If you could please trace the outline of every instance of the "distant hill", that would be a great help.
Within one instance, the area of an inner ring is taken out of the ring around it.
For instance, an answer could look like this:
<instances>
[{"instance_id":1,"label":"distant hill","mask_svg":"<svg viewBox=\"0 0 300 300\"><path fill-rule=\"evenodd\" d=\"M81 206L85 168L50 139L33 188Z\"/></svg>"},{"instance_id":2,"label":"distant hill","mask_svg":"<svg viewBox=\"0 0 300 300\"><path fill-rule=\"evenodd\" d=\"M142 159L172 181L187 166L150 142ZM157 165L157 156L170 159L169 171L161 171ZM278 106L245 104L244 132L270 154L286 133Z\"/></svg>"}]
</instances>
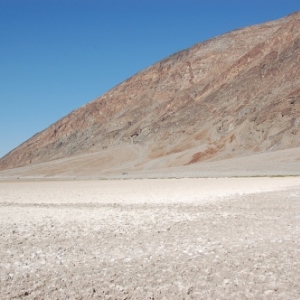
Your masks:
<instances>
[{"instance_id":1,"label":"distant hill","mask_svg":"<svg viewBox=\"0 0 300 300\"><path fill-rule=\"evenodd\" d=\"M41 170L47 175L47 168L52 171L48 175L90 173L96 174L115 170L119 172L142 171L149 171L162 168L183 167L188 168L200 162L218 161L300 147L300 12L278 20L233 31L205 42L197 44L186 50L176 53L138 73L115 87L97 99L77 109L14 149L0 160L0 170L10 169L25 166L33 166L36 174Z\"/></svg>"}]
</instances>

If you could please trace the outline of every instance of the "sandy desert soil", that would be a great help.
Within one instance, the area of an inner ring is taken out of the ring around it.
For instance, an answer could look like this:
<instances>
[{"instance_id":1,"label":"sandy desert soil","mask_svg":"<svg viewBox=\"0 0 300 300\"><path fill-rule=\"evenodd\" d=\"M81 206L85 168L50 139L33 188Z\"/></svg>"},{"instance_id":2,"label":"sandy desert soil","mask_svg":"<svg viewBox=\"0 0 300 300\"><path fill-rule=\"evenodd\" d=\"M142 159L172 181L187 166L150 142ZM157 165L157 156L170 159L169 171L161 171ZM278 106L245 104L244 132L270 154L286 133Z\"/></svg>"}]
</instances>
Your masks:
<instances>
[{"instance_id":1,"label":"sandy desert soil","mask_svg":"<svg viewBox=\"0 0 300 300\"><path fill-rule=\"evenodd\" d=\"M0 299L7 299L296 299L300 298L300 177L284 178L242 178L150 180L100 181L0 181Z\"/></svg>"},{"instance_id":2,"label":"sandy desert soil","mask_svg":"<svg viewBox=\"0 0 300 300\"><path fill-rule=\"evenodd\" d=\"M139 146L135 145L128 147L115 147L113 153L109 154L109 150L93 153L72 156L39 164L33 164L28 166L0 171L0 180L33 179L51 179L66 180L70 179L83 180L115 179L160 178L180 178L235 177L268 176L300 176L300 147L263 153L258 153L250 155L218 160L209 161L205 161L185 166L180 165L180 159L174 154L167 157L159 157L148 162L143 157L146 155ZM136 158L131 161L127 161L132 155ZM188 152L182 156L186 156Z\"/></svg>"}]
</instances>

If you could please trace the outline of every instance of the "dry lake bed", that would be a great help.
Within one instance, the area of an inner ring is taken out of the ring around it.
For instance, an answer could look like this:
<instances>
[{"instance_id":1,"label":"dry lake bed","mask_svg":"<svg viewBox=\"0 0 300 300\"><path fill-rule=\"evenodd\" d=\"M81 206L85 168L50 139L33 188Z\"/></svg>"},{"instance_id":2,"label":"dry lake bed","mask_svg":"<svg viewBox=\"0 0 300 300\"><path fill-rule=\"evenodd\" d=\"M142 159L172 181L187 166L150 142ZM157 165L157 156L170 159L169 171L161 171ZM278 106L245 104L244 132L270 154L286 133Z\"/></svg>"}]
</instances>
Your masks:
<instances>
[{"instance_id":1,"label":"dry lake bed","mask_svg":"<svg viewBox=\"0 0 300 300\"><path fill-rule=\"evenodd\" d=\"M300 177L272 178L164 179L76 181L0 181L0 299L300 299Z\"/></svg>"}]
</instances>

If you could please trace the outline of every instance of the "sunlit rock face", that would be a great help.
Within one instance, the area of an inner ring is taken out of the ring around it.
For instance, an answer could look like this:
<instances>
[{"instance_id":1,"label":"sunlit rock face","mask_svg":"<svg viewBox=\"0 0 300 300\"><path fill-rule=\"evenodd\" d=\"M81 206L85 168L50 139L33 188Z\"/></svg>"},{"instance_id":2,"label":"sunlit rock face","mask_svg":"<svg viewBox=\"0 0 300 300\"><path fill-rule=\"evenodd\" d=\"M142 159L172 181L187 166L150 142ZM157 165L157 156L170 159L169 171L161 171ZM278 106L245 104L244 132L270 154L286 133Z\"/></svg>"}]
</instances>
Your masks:
<instances>
[{"instance_id":1,"label":"sunlit rock face","mask_svg":"<svg viewBox=\"0 0 300 300\"><path fill-rule=\"evenodd\" d=\"M75 110L43 131L37 134L2 158L0 162L1 170L73 157L72 162L67 168L74 171L88 166L89 158L93 158L91 168L108 169L124 164L124 169L150 169L162 167L187 166L206 160L215 160L291 148L300 147L300 13L296 13L282 19L233 31L172 55L131 77L95 100Z\"/></svg>"}]
</instances>

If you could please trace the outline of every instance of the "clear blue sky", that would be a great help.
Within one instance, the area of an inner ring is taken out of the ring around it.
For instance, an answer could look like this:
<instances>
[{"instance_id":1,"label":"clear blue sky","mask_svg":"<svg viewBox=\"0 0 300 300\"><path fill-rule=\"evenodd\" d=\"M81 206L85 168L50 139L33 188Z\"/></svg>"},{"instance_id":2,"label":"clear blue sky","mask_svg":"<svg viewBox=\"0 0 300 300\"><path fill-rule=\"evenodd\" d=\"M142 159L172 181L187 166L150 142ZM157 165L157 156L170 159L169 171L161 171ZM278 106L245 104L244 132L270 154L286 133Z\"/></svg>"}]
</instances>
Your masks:
<instances>
[{"instance_id":1,"label":"clear blue sky","mask_svg":"<svg viewBox=\"0 0 300 300\"><path fill-rule=\"evenodd\" d=\"M300 0L80 0L0 0L0 157L73 110L89 102L132 75L169 55L203 41L231 30L276 19L296 11L300 9Z\"/></svg>"}]
</instances>

